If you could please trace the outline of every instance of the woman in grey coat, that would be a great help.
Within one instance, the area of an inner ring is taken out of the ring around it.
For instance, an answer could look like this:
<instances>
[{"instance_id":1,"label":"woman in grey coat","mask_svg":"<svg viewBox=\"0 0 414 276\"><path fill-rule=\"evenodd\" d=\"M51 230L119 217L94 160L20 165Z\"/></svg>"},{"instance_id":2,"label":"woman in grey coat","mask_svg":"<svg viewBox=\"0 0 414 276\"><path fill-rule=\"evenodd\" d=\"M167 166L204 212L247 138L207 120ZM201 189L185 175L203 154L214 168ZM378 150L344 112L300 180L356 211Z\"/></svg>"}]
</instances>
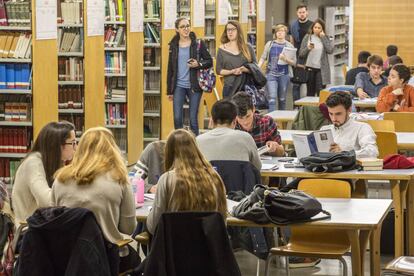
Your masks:
<instances>
[{"instance_id":1,"label":"woman in grey coat","mask_svg":"<svg viewBox=\"0 0 414 276\"><path fill-rule=\"evenodd\" d=\"M312 96L319 95L319 91L325 87L326 85L330 83L330 68L328 58L328 54L333 54L333 45L325 33L325 22L321 19L316 19L309 30L309 32L302 41L299 56L300 57L306 60L306 66L308 75L307 88L307 96Z\"/></svg>"}]
</instances>

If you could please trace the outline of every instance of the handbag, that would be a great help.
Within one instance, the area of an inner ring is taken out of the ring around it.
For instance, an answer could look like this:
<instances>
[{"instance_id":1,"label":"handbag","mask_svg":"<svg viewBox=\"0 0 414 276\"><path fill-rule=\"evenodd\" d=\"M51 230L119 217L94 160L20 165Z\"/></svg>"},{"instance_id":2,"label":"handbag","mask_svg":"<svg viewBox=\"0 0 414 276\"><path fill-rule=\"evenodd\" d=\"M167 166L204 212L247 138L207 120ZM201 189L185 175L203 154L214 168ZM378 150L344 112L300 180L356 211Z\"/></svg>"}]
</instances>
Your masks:
<instances>
[{"instance_id":1,"label":"handbag","mask_svg":"<svg viewBox=\"0 0 414 276\"><path fill-rule=\"evenodd\" d=\"M293 77L291 78L291 82L294 83L298 84L307 83L308 79L308 73L304 65L298 64L293 68Z\"/></svg>"},{"instance_id":2,"label":"handbag","mask_svg":"<svg viewBox=\"0 0 414 276\"><path fill-rule=\"evenodd\" d=\"M301 158L300 161L304 166L308 170L314 172L337 172L350 170L358 168L356 161L356 156L354 150L350 151L343 151L339 153L323 152L315 152L310 155L306 157Z\"/></svg>"},{"instance_id":3,"label":"handbag","mask_svg":"<svg viewBox=\"0 0 414 276\"><path fill-rule=\"evenodd\" d=\"M206 69L199 69L197 73L197 77L199 85L202 90L203 91L207 93L211 93L216 83L216 76L213 69L212 68L208 68ZM197 40L197 58L198 62L200 60L200 56L201 40Z\"/></svg>"},{"instance_id":4,"label":"handbag","mask_svg":"<svg viewBox=\"0 0 414 276\"><path fill-rule=\"evenodd\" d=\"M245 84L244 87L244 91L250 95L251 95L253 104L254 105L256 109L260 110L261 109L267 109L269 108L269 104L267 96L267 94L264 88L258 89L257 88L254 84Z\"/></svg>"}]
</instances>

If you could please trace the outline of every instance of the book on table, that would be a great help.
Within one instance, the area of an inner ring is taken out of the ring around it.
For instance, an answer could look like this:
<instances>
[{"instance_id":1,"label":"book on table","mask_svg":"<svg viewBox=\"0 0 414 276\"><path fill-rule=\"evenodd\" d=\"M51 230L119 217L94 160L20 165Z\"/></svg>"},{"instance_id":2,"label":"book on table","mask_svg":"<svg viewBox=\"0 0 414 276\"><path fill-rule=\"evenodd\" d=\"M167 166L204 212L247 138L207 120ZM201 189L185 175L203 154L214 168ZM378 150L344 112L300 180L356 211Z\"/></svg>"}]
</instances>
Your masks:
<instances>
[{"instance_id":1,"label":"book on table","mask_svg":"<svg viewBox=\"0 0 414 276\"><path fill-rule=\"evenodd\" d=\"M383 170L383 159L373 158L358 158L357 160L357 164L361 166L363 171L374 171Z\"/></svg>"}]
</instances>

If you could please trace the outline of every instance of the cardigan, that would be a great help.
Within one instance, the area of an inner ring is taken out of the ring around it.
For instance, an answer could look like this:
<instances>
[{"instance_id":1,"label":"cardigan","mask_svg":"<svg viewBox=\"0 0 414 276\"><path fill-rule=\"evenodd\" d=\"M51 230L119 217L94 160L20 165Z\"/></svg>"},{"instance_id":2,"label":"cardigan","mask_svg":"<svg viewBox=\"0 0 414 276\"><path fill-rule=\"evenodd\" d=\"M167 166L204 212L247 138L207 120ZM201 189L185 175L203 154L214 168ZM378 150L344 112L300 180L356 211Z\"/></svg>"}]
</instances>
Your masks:
<instances>
[{"instance_id":1,"label":"cardigan","mask_svg":"<svg viewBox=\"0 0 414 276\"><path fill-rule=\"evenodd\" d=\"M394 111L393 108L396 102L401 106L396 112L414 112L414 87L410 85L405 85L403 88L403 95L397 96L392 93L393 89L392 86L387 86L381 89L377 102L376 107L376 111L381 113L386 112Z\"/></svg>"}]
</instances>

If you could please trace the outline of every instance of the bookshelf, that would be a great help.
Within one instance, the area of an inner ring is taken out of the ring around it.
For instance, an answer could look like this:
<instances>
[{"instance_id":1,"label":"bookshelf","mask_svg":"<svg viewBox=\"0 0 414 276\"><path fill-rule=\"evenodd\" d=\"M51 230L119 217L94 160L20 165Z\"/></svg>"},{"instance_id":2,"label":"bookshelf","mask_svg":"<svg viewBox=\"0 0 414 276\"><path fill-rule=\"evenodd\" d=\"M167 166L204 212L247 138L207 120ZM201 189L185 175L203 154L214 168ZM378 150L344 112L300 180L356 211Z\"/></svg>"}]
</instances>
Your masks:
<instances>
[{"instance_id":1,"label":"bookshelf","mask_svg":"<svg viewBox=\"0 0 414 276\"><path fill-rule=\"evenodd\" d=\"M228 19L230 20L234 20L239 21L240 9L240 4L239 0L227 0L228 2Z\"/></svg>"},{"instance_id":2,"label":"bookshelf","mask_svg":"<svg viewBox=\"0 0 414 276\"><path fill-rule=\"evenodd\" d=\"M191 20L191 9L192 5L191 4L191 0L177 0L177 18L182 17L189 18L187 19Z\"/></svg>"},{"instance_id":3,"label":"bookshelf","mask_svg":"<svg viewBox=\"0 0 414 276\"><path fill-rule=\"evenodd\" d=\"M216 43L217 39L216 30L216 7L215 0L206 0L205 3L205 21L204 40L206 43L210 53L213 58L215 58L216 50Z\"/></svg>"},{"instance_id":4,"label":"bookshelf","mask_svg":"<svg viewBox=\"0 0 414 276\"><path fill-rule=\"evenodd\" d=\"M333 55L329 55L330 60L329 61L331 65L336 66L340 66L348 63L348 36L347 34L349 30L348 23L348 17L346 14L344 6L334 6L330 7L324 7L324 16L326 24L326 34L333 38L334 48Z\"/></svg>"},{"instance_id":5,"label":"bookshelf","mask_svg":"<svg viewBox=\"0 0 414 276\"><path fill-rule=\"evenodd\" d=\"M33 137L33 109L32 60L33 52L39 48L32 49L32 27L33 19L32 10L30 1L26 1L14 2L10 1L4 3L0 9L0 123L0 179L6 183L11 190L16 169L30 148Z\"/></svg>"},{"instance_id":6,"label":"bookshelf","mask_svg":"<svg viewBox=\"0 0 414 276\"><path fill-rule=\"evenodd\" d=\"M80 137L85 129L85 125L84 76L84 42L85 38L84 33L83 3L81 0L71 1L59 0L57 4L58 11L57 24L57 55L58 59L57 78L58 89L57 93L58 97L57 111L59 120L65 120L71 122L75 125L75 129L76 137Z\"/></svg>"},{"instance_id":7,"label":"bookshelf","mask_svg":"<svg viewBox=\"0 0 414 276\"><path fill-rule=\"evenodd\" d=\"M247 42L251 44L256 51L257 33L257 18L256 9L257 5L256 4L256 0L248 0L247 15Z\"/></svg>"}]
</instances>

